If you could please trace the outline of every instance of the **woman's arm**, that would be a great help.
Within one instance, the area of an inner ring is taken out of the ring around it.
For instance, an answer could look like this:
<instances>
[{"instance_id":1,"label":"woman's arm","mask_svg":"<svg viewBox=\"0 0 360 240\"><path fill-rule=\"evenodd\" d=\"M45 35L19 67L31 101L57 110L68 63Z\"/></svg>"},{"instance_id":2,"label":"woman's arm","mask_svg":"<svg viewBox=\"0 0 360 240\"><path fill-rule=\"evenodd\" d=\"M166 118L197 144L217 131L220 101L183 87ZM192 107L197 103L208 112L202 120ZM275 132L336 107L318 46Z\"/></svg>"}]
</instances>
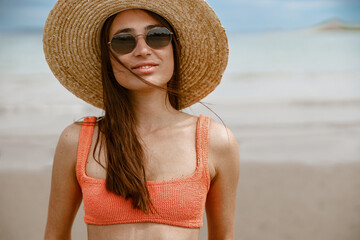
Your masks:
<instances>
[{"instance_id":1,"label":"woman's arm","mask_svg":"<svg viewBox=\"0 0 360 240\"><path fill-rule=\"evenodd\" d=\"M76 166L77 154L78 140L81 128L81 125L72 124L63 131L60 137L57 145L53 163L51 187L47 223L45 233L45 240L66 239L71 239L71 228L82 199L82 194L76 178Z\"/></svg>"},{"instance_id":2,"label":"woman's arm","mask_svg":"<svg viewBox=\"0 0 360 240\"><path fill-rule=\"evenodd\" d=\"M223 126L213 121L210 128L209 161L209 167L215 170L215 176L212 180L206 203L206 211L208 227L208 240L234 240L234 228L236 199L236 194L240 171L240 160L238 146L236 139L232 132Z\"/></svg>"}]
</instances>

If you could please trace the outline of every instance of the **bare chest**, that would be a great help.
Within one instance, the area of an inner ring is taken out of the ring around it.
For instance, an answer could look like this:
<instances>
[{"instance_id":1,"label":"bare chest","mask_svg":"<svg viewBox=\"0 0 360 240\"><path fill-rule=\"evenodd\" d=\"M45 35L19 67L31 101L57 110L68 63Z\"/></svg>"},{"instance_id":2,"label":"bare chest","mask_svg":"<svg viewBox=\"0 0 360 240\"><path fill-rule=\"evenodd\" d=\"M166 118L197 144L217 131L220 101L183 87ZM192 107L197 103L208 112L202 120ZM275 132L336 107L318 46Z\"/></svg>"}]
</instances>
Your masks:
<instances>
[{"instance_id":1,"label":"bare chest","mask_svg":"<svg viewBox=\"0 0 360 240\"><path fill-rule=\"evenodd\" d=\"M186 130L175 132L171 134L161 133L147 136L142 138L143 144L144 158L143 160L147 181L155 181L168 180L191 175L195 171L197 158L196 147L196 129L186 129ZM86 166L86 172L88 176L102 179L106 179L106 170L96 161L99 161L102 165L106 167L106 158L104 148L100 152L98 147L95 150L95 137L93 137L93 141L90 150Z\"/></svg>"}]
</instances>

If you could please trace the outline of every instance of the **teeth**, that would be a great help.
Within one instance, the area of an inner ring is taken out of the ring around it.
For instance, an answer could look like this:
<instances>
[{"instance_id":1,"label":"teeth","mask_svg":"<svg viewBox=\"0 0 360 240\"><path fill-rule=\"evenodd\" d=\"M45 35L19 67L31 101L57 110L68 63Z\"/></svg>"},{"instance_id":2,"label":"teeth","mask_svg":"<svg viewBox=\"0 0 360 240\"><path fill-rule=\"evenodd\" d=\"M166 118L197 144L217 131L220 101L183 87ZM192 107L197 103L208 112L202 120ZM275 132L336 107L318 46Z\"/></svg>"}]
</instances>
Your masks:
<instances>
[{"instance_id":1,"label":"teeth","mask_svg":"<svg viewBox=\"0 0 360 240\"><path fill-rule=\"evenodd\" d=\"M142 66L138 68L145 69L147 69L153 66Z\"/></svg>"}]
</instances>

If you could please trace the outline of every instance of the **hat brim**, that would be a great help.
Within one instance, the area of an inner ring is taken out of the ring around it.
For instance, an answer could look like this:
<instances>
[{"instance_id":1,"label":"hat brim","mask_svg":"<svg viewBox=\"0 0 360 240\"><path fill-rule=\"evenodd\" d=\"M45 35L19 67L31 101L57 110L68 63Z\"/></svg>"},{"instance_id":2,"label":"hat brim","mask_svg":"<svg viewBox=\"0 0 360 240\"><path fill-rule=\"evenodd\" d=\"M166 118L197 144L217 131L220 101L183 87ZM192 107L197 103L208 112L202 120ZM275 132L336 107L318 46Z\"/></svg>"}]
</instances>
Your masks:
<instances>
[{"instance_id":1,"label":"hat brim","mask_svg":"<svg viewBox=\"0 0 360 240\"><path fill-rule=\"evenodd\" d=\"M78 97L98 108L103 108L103 91L101 77L100 42L100 34L103 24L107 18L119 12L129 9L143 9L151 11L161 16L171 24L180 45L180 53L179 60L181 81L179 83L179 89L183 96L180 101L180 109L185 108L199 101L213 91L220 82L227 64L229 51L227 37L219 19L211 7L204 0L165 0L159 1L137 0L95 0L91 1L85 0L59 0L50 12L45 24L43 35L43 46L46 60L54 75L64 87Z\"/></svg>"}]
</instances>

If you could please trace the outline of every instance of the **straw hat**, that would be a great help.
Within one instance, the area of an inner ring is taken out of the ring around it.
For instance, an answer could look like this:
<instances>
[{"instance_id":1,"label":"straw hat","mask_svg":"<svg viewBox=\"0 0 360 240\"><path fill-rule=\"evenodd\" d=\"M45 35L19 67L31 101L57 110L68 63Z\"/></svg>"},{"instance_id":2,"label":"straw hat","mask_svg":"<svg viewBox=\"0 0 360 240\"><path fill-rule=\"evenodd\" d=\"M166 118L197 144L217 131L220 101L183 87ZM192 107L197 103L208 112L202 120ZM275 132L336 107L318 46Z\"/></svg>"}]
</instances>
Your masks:
<instances>
[{"instance_id":1,"label":"straw hat","mask_svg":"<svg viewBox=\"0 0 360 240\"><path fill-rule=\"evenodd\" d=\"M180 90L185 96L181 98L180 105L181 109L189 106L197 102L213 91L220 82L228 60L228 43L226 33L213 9L203 0L58 0L49 14L45 24L43 35L43 45L45 57L52 72L62 85L76 96L97 107L104 108L103 103L101 75L100 46L99 42L101 29L106 19L112 15L124 10L137 8L149 10L163 17L172 25L180 45L180 74L182 78L179 84Z\"/></svg>"}]
</instances>

